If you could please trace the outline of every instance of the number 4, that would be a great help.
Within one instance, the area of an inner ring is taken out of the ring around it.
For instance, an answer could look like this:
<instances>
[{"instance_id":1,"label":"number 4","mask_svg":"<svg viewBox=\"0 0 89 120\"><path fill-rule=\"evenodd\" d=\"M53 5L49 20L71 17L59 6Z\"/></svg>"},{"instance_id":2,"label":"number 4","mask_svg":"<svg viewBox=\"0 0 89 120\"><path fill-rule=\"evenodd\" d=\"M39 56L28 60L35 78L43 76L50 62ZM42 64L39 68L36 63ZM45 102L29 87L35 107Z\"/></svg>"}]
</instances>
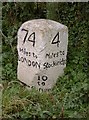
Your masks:
<instances>
[{"instance_id":1,"label":"number 4","mask_svg":"<svg viewBox=\"0 0 89 120\"><path fill-rule=\"evenodd\" d=\"M35 32L34 32L29 36L28 41L33 42L33 48L35 45Z\"/></svg>"},{"instance_id":2,"label":"number 4","mask_svg":"<svg viewBox=\"0 0 89 120\"><path fill-rule=\"evenodd\" d=\"M59 47L59 42L60 44L59 37L59 31L53 39L51 44L57 44L57 47Z\"/></svg>"}]
</instances>

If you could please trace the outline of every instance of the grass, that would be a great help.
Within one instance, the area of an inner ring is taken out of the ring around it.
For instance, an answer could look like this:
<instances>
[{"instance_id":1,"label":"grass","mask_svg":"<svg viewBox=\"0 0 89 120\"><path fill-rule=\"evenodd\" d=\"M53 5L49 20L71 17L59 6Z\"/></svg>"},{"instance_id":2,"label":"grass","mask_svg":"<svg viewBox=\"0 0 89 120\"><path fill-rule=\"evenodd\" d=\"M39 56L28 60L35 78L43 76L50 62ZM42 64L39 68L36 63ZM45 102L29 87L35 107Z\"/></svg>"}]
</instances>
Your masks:
<instances>
[{"instance_id":1,"label":"grass","mask_svg":"<svg viewBox=\"0 0 89 120\"><path fill-rule=\"evenodd\" d=\"M27 118L31 117L36 118L36 117L41 118L59 118L63 117L77 118L86 118L87 116L87 111L89 106L87 106L87 86L87 82L86 75L82 74L82 77L79 72L75 79L75 81L74 83L74 79L69 79L68 77L70 76L66 75L64 76L59 79L57 83L52 90L53 91L47 92L49 93L43 92L41 93L34 89L30 90L27 89L27 87L17 81L5 82L4 80L3 99L3 117L8 118ZM86 97L84 93L84 92L86 91ZM78 77L81 76L81 78ZM82 82L79 81L82 80ZM84 79L81 79L82 78Z\"/></svg>"}]
</instances>

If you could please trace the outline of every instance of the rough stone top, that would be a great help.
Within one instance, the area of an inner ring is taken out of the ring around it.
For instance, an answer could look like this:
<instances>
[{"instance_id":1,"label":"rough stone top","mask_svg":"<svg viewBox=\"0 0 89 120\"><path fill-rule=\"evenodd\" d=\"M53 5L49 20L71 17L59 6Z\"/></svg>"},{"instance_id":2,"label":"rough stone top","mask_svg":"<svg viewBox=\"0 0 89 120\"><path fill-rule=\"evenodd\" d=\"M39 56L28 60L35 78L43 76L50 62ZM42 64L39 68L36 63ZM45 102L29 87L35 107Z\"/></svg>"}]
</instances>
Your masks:
<instances>
[{"instance_id":1,"label":"rough stone top","mask_svg":"<svg viewBox=\"0 0 89 120\"><path fill-rule=\"evenodd\" d=\"M45 27L47 30L47 28L51 30L55 28L56 28L57 31L57 29L60 30L64 29L62 30L67 29L67 26L64 25L55 21L47 19L33 19L35 20L31 20L24 22L26 23L23 23L21 27L24 26L26 27L27 24L27 28L29 24L30 29L33 25L35 29L36 27L36 29L39 28L39 30L45 30Z\"/></svg>"}]
</instances>

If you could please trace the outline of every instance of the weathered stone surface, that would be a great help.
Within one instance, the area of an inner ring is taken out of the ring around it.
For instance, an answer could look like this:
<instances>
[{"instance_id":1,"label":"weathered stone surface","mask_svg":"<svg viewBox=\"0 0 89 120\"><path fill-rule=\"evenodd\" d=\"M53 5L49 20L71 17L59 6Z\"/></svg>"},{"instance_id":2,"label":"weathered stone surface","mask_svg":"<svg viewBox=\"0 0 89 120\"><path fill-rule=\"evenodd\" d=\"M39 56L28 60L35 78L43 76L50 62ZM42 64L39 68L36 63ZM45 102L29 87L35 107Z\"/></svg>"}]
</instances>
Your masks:
<instances>
[{"instance_id":1,"label":"weathered stone surface","mask_svg":"<svg viewBox=\"0 0 89 120\"><path fill-rule=\"evenodd\" d=\"M56 82L57 78L63 74L64 70L63 70L66 66L67 45L68 43L68 31L67 27L57 22L50 20L42 19L38 19L36 20L31 20L24 23L23 23L18 32L18 43L17 47L18 53L18 67L17 71L18 79L29 86L30 86L30 88L34 86L35 87L39 90L50 90Z\"/></svg>"}]
</instances>

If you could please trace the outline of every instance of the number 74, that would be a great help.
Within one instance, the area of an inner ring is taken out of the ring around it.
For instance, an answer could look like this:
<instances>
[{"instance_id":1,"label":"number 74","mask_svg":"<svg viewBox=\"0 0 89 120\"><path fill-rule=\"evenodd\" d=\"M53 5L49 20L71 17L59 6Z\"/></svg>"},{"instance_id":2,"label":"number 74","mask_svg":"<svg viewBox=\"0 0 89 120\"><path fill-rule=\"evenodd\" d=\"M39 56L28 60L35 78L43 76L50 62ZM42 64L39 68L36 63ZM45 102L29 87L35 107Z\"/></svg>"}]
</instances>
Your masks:
<instances>
[{"instance_id":1,"label":"number 74","mask_svg":"<svg viewBox=\"0 0 89 120\"><path fill-rule=\"evenodd\" d=\"M24 29L21 30L26 32L25 38L24 36L23 44L26 42L26 38L28 41L33 43L33 47L35 47L35 32L33 32L33 33L29 35L28 39L27 39L28 34L28 30ZM58 48L59 46L60 40L58 39L60 39L59 35L60 37L59 31L54 37L52 40L51 44L56 44L57 46Z\"/></svg>"}]
</instances>

